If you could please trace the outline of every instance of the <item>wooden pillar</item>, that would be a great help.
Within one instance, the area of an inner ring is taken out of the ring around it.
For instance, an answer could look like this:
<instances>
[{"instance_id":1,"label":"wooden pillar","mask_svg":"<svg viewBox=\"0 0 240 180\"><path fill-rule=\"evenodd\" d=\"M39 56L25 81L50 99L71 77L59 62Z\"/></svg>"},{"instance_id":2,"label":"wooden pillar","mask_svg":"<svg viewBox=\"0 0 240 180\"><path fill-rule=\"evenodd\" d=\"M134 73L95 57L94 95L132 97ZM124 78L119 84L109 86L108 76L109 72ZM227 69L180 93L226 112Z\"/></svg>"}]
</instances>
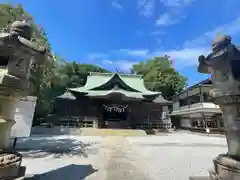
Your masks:
<instances>
[{"instance_id":1,"label":"wooden pillar","mask_svg":"<svg viewBox=\"0 0 240 180\"><path fill-rule=\"evenodd\" d=\"M127 127L129 130L130 126L130 107L128 107L127 110Z\"/></svg>"},{"instance_id":2,"label":"wooden pillar","mask_svg":"<svg viewBox=\"0 0 240 180\"><path fill-rule=\"evenodd\" d=\"M219 131L220 133L221 127L220 118L217 114L215 117L217 119L215 119L217 122L217 128Z\"/></svg>"},{"instance_id":3,"label":"wooden pillar","mask_svg":"<svg viewBox=\"0 0 240 180\"><path fill-rule=\"evenodd\" d=\"M101 104L102 103L98 103L98 117L97 128L103 128L103 115L102 117L103 110Z\"/></svg>"},{"instance_id":4,"label":"wooden pillar","mask_svg":"<svg viewBox=\"0 0 240 180\"><path fill-rule=\"evenodd\" d=\"M201 103L204 102L204 99L202 91L202 86L199 86L200 92L200 101Z\"/></svg>"},{"instance_id":5,"label":"wooden pillar","mask_svg":"<svg viewBox=\"0 0 240 180\"><path fill-rule=\"evenodd\" d=\"M205 117L203 113L202 114L204 125L205 130L207 127L207 125Z\"/></svg>"}]
</instances>

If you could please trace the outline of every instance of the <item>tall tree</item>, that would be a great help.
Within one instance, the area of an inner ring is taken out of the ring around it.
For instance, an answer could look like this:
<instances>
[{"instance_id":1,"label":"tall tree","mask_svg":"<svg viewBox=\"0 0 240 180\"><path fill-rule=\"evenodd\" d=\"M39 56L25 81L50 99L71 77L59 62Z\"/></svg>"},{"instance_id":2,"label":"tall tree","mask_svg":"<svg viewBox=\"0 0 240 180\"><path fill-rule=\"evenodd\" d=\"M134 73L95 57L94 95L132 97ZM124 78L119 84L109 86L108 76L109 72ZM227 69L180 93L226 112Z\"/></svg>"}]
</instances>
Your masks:
<instances>
[{"instance_id":1,"label":"tall tree","mask_svg":"<svg viewBox=\"0 0 240 180\"><path fill-rule=\"evenodd\" d=\"M97 72L106 73L110 71L95 65L89 64L81 64L74 61L72 62L64 62L59 66L57 72L62 75L60 76L58 75L54 77L52 83L53 87L56 87L64 89L69 88L77 87L82 86L86 83L86 79L89 72ZM61 84L59 84L59 78L61 78Z\"/></svg>"},{"instance_id":2,"label":"tall tree","mask_svg":"<svg viewBox=\"0 0 240 180\"><path fill-rule=\"evenodd\" d=\"M144 62L139 62L141 63L133 65L131 70L132 72L138 74L143 75L144 81L146 86L149 90L158 91L162 92L164 97L167 98L183 90L184 87L186 87L187 78L180 75L172 66L172 64L169 56L165 56L161 57L156 57L152 59L150 59Z\"/></svg>"},{"instance_id":3,"label":"tall tree","mask_svg":"<svg viewBox=\"0 0 240 180\"><path fill-rule=\"evenodd\" d=\"M69 87L75 87L84 85L87 75L87 73L91 71L96 72L108 72L108 71L100 67L94 65L86 64L79 64L75 62L67 62L59 57L52 55L51 46L48 41L47 34L40 26L36 24L32 16L26 12L22 6L18 5L14 6L9 4L0 4L0 29L4 32L8 32L9 28L12 23L17 20L25 20L31 24L33 30L32 41L36 42L37 44L46 48L49 55L48 60L44 62L42 68L38 68L32 71L30 80L31 84L31 90L30 94L38 97L35 113L35 117L43 116L47 114L51 108L52 103L51 102L52 97L59 95L64 92L65 89Z\"/></svg>"},{"instance_id":4,"label":"tall tree","mask_svg":"<svg viewBox=\"0 0 240 180\"><path fill-rule=\"evenodd\" d=\"M25 11L23 7L19 5L14 6L10 4L0 4L0 28L3 32L7 32L9 29L9 27L14 21L19 20L25 20L29 23L31 24L33 31L32 37L32 41L36 42L38 45L43 46L47 48L47 52L51 52L51 47L48 41L47 35L45 31L40 26L35 23L33 17ZM49 97L48 93L51 87L51 79L54 73L53 68L54 67L55 67L56 62L53 57L49 55L48 61L44 61L44 63L43 68L38 68L31 72L31 76L30 80L31 84L31 90L30 94L38 97L36 108L36 114L40 114L48 108Z\"/></svg>"}]
</instances>

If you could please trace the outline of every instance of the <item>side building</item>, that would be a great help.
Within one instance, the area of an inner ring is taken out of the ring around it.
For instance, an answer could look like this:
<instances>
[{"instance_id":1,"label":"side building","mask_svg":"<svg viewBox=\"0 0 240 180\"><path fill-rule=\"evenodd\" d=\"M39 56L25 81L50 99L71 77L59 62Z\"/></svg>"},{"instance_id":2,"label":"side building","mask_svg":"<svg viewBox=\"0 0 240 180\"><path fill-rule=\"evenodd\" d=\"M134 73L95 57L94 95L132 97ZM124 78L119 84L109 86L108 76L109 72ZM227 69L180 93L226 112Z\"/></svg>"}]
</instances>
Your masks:
<instances>
[{"instance_id":1,"label":"side building","mask_svg":"<svg viewBox=\"0 0 240 180\"><path fill-rule=\"evenodd\" d=\"M209 97L209 92L212 88L212 84L211 79L207 79L203 81L190 87L178 94L172 97L173 105L170 113L171 119L173 125L177 129L185 129L193 131L204 132L210 130L210 132L223 132L223 121L221 111L218 105L213 104Z\"/></svg>"},{"instance_id":2,"label":"side building","mask_svg":"<svg viewBox=\"0 0 240 180\"><path fill-rule=\"evenodd\" d=\"M165 100L161 95L161 92L156 92L150 91L145 88L143 80L141 76L129 74L109 73L89 73L86 84L82 87L68 89L64 94L55 99L55 103L51 117L54 126L63 126L73 128L80 128L84 127L97 128L115 128L122 129L126 128L137 129L167 129L171 128L171 121L169 117L167 117L168 107L173 102Z\"/></svg>"}]
</instances>

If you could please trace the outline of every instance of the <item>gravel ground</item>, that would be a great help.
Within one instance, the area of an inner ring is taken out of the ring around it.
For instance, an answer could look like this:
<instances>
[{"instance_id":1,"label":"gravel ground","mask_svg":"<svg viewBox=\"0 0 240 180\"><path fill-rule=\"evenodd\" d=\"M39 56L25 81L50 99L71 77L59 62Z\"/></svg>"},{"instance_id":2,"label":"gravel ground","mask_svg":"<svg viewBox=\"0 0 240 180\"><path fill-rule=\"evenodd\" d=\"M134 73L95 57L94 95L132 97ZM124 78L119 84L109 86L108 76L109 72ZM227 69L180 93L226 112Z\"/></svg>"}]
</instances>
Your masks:
<instances>
[{"instance_id":1,"label":"gravel ground","mask_svg":"<svg viewBox=\"0 0 240 180\"><path fill-rule=\"evenodd\" d=\"M23 164L27 166L27 174L40 174L40 180L77 180L81 179L90 180L116 180L120 179L131 180L137 179L138 180L187 180L189 176L194 176L208 175L208 170L212 169L212 159L221 153L226 152L226 139L219 137L212 137L197 135L182 133L175 133L171 134L164 134L160 136L132 137L95 137L73 136L32 137L20 140L16 146L23 155Z\"/></svg>"},{"instance_id":2,"label":"gravel ground","mask_svg":"<svg viewBox=\"0 0 240 180\"><path fill-rule=\"evenodd\" d=\"M38 137L36 136L28 138L19 140L17 146L18 151L23 154L23 163L27 168L27 175L38 174L41 176L40 180L76 180L83 179L88 176L95 173L97 170L93 166L97 158L100 144L104 138L98 137L93 137L71 136L56 136Z\"/></svg>"},{"instance_id":3,"label":"gravel ground","mask_svg":"<svg viewBox=\"0 0 240 180\"><path fill-rule=\"evenodd\" d=\"M182 133L174 133L168 135L159 137L155 136L149 136L136 138L128 137L128 141L132 144L134 150L139 153L144 161L152 167L152 171L158 176L158 179L169 180L187 180L189 176L208 176L208 171L213 169L213 164L212 159L216 157L219 153L224 153L227 151L227 147L225 138L217 137L212 137L197 135Z\"/></svg>"}]
</instances>

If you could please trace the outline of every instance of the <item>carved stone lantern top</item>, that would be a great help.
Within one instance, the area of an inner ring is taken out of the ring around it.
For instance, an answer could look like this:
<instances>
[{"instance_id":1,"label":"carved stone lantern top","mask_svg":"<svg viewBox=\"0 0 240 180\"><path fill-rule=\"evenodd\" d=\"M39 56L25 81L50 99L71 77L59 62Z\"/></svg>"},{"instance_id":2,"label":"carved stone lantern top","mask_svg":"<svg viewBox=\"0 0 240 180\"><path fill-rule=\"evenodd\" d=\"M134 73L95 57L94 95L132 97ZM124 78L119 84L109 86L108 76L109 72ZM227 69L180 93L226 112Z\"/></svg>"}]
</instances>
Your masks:
<instances>
[{"instance_id":1,"label":"carved stone lantern top","mask_svg":"<svg viewBox=\"0 0 240 180\"><path fill-rule=\"evenodd\" d=\"M8 33L1 33L0 36L0 43L1 41L0 47L3 46L11 46L15 47L20 46L27 48L31 51L37 53L44 53L46 52L46 48L42 47L39 47L39 45L31 41L32 35L32 27L27 23L23 21L14 21L10 27L10 32ZM14 50L16 50L15 48Z\"/></svg>"},{"instance_id":2,"label":"carved stone lantern top","mask_svg":"<svg viewBox=\"0 0 240 180\"><path fill-rule=\"evenodd\" d=\"M31 40L32 34L32 29L30 25L30 24L27 23L23 21L17 21L13 22L10 28L10 32L13 34L17 34L16 35L24 38L28 40Z\"/></svg>"},{"instance_id":3,"label":"carved stone lantern top","mask_svg":"<svg viewBox=\"0 0 240 180\"><path fill-rule=\"evenodd\" d=\"M42 63L46 58L46 48L42 47L35 43L31 41L32 35L32 29L31 25L23 21L16 21L11 24L9 33L0 33L0 87L6 86L11 88L23 90L28 89L29 85L29 74L32 63Z\"/></svg>"},{"instance_id":4,"label":"carved stone lantern top","mask_svg":"<svg viewBox=\"0 0 240 180\"><path fill-rule=\"evenodd\" d=\"M208 55L206 57L202 55L198 57L199 63L198 70L200 73L211 74L212 78L213 86L216 93L217 91L219 92L211 95L214 97L218 96L231 95L239 95L240 93L240 88L239 90L240 84L240 51L238 47L231 43L231 37L226 35L220 35L222 36L217 36L217 38L213 41L212 46L212 52Z\"/></svg>"}]
</instances>

